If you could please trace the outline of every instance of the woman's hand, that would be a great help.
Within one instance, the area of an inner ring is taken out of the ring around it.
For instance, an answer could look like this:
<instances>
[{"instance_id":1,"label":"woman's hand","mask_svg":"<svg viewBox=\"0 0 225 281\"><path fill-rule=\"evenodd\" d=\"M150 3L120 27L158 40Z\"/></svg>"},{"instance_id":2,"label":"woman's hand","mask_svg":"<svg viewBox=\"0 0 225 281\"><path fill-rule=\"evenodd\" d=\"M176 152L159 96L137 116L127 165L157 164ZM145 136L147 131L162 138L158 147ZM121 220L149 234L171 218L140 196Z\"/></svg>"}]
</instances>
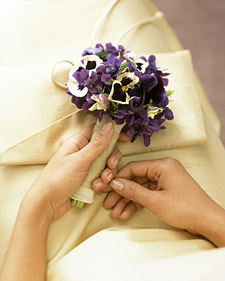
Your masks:
<instances>
[{"instance_id":1,"label":"woman's hand","mask_svg":"<svg viewBox=\"0 0 225 281\"><path fill-rule=\"evenodd\" d=\"M108 122L104 126L90 142L93 126L91 126L85 129L77 135L66 140L58 151L53 157L33 185L24 199L29 202L28 204L32 205L36 203L39 204L41 202L51 220L55 219L62 215L71 208L70 197L75 192L85 179L88 169L93 160L95 160L109 145L113 132L113 128L112 123Z\"/></svg>"},{"instance_id":2,"label":"woman's hand","mask_svg":"<svg viewBox=\"0 0 225 281\"><path fill-rule=\"evenodd\" d=\"M117 166L120 162L122 158L122 154L116 147L114 151L108 159L107 162L107 166L103 172L102 170L101 176L92 182L92 188L96 191L100 191L107 192L113 189L108 184L117 174ZM127 137L126 133L122 132L121 131L118 141L121 142L129 142L131 138Z\"/></svg>"},{"instance_id":3,"label":"woman's hand","mask_svg":"<svg viewBox=\"0 0 225 281\"><path fill-rule=\"evenodd\" d=\"M114 202L114 207L121 216L125 211L128 218L134 213L134 209L129 207L131 202L135 202L145 207L167 224L179 228L187 230L192 233L204 236L218 246L225 246L225 211L209 197L206 193L192 177L186 171L179 161L169 158L156 160L135 162L131 162L120 170L115 178L110 182L110 186L114 189ZM127 198L127 204L118 205L122 197Z\"/></svg>"},{"instance_id":4,"label":"woman's hand","mask_svg":"<svg viewBox=\"0 0 225 281\"><path fill-rule=\"evenodd\" d=\"M116 148L112 154L107 161L107 166L105 170L101 174L101 176L92 182L92 186L93 190L98 191L109 192L103 204L106 209L112 209L111 216L114 219L128 220L136 211L142 208L142 205L132 201L122 196L116 192L112 190L112 188L109 184L111 180L117 176L117 166L122 159L122 155L120 151ZM126 142L130 140L123 132L120 136L119 141Z\"/></svg>"}]
</instances>

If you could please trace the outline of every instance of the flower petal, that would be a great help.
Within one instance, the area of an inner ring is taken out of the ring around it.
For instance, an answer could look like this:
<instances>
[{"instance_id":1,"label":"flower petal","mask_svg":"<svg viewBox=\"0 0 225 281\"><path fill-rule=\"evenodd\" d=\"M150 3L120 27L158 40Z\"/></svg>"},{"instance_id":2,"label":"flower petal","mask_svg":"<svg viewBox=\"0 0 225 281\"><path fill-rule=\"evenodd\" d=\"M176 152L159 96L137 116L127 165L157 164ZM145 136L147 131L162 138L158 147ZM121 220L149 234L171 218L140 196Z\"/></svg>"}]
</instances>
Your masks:
<instances>
[{"instance_id":1,"label":"flower petal","mask_svg":"<svg viewBox=\"0 0 225 281\"><path fill-rule=\"evenodd\" d=\"M67 83L68 90L69 90L71 94L77 97L83 97L87 94L88 90L86 87L83 89L81 90L77 87L79 86L78 83L74 82L70 80Z\"/></svg>"},{"instance_id":2,"label":"flower petal","mask_svg":"<svg viewBox=\"0 0 225 281\"><path fill-rule=\"evenodd\" d=\"M87 55L83 57L84 67L90 70L93 69L93 70L95 69L103 62L102 59L101 59L96 55Z\"/></svg>"},{"instance_id":3,"label":"flower petal","mask_svg":"<svg viewBox=\"0 0 225 281\"><path fill-rule=\"evenodd\" d=\"M108 100L112 101L118 104L129 104L129 100L130 98L127 92L121 90L123 87L121 83L119 81L115 80L112 85L111 91L108 97Z\"/></svg>"}]
</instances>

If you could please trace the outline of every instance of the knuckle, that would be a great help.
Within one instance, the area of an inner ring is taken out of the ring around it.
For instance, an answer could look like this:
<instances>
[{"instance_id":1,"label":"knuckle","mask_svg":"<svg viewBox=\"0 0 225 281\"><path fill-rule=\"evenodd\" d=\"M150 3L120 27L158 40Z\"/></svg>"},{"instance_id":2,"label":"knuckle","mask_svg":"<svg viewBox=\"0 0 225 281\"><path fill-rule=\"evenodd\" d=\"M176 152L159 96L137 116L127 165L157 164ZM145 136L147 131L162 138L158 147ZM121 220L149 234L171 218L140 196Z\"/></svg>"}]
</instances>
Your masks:
<instances>
[{"instance_id":1,"label":"knuckle","mask_svg":"<svg viewBox=\"0 0 225 281\"><path fill-rule=\"evenodd\" d=\"M137 194L137 186L135 182L131 182L127 189L127 197L132 200L133 199L135 199Z\"/></svg>"},{"instance_id":2,"label":"knuckle","mask_svg":"<svg viewBox=\"0 0 225 281\"><path fill-rule=\"evenodd\" d=\"M132 161L128 163L127 166L129 168L130 168L134 166L136 165L134 164L138 163L136 161Z\"/></svg>"},{"instance_id":3,"label":"knuckle","mask_svg":"<svg viewBox=\"0 0 225 281\"><path fill-rule=\"evenodd\" d=\"M104 149L104 142L97 136L95 137L91 140L91 145L96 148L102 150Z\"/></svg>"},{"instance_id":4,"label":"knuckle","mask_svg":"<svg viewBox=\"0 0 225 281\"><path fill-rule=\"evenodd\" d=\"M163 158L162 161L162 168L166 170L168 170L175 167L175 166L180 165L180 162L177 160L171 157L165 157L167 158Z\"/></svg>"}]
</instances>

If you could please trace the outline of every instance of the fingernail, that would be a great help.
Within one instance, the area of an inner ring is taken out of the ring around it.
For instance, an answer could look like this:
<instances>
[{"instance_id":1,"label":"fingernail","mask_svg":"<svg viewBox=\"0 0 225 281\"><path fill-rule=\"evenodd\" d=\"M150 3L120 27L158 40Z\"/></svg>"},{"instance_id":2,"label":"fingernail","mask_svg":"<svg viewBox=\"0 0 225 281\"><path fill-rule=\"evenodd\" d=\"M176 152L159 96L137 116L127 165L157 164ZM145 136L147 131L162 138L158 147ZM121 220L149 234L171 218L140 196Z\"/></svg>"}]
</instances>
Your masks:
<instances>
[{"instance_id":1,"label":"fingernail","mask_svg":"<svg viewBox=\"0 0 225 281\"><path fill-rule=\"evenodd\" d=\"M111 173L110 173L106 176L108 181L108 182L113 178L113 174Z\"/></svg>"},{"instance_id":2,"label":"fingernail","mask_svg":"<svg viewBox=\"0 0 225 281\"><path fill-rule=\"evenodd\" d=\"M101 189L103 185L102 182L97 182L95 185L95 189L97 190Z\"/></svg>"},{"instance_id":3,"label":"fingernail","mask_svg":"<svg viewBox=\"0 0 225 281\"><path fill-rule=\"evenodd\" d=\"M110 122L106 122L102 128L101 129L100 133L103 135L108 135L112 127L112 123Z\"/></svg>"},{"instance_id":4,"label":"fingernail","mask_svg":"<svg viewBox=\"0 0 225 281\"><path fill-rule=\"evenodd\" d=\"M120 191L123 189L124 185L121 181L117 180L113 180L112 182L111 180L110 186L114 189Z\"/></svg>"},{"instance_id":5,"label":"fingernail","mask_svg":"<svg viewBox=\"0 0 225 281\"><path fill-rule=\"evenodd\" d=\"M119 159L114 159L113 162L114 167L116 167L118 165L119 161Z\"/></svg>"}]
</instances>

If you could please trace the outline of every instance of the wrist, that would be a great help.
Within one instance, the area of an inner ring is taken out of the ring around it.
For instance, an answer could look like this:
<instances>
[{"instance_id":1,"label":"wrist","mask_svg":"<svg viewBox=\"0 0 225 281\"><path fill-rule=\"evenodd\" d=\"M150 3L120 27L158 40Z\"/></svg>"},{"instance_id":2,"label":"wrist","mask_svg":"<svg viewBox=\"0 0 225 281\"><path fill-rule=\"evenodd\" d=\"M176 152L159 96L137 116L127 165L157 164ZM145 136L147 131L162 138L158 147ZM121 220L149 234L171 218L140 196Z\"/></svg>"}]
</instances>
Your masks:
<instances>
[{"instance_id":1,"label":"wrist","mask_svg":"<svg viewBox=\"0 0 225 281\"><path fill-rule=\"evenodd\" d=\"M21 204L19 214L20 215L31 221L44 224L45 226L49 226L50 224L53 220L53 216L49 209L51 209L47 206L49 205L47 201L46 203L46 198L40 194L36 194L36 191L31 189L28 192L25 196Z\"/></svg>"},{"instance_id":2,"label":"wrist","mask_svg":"<svg viewBox=\"0 0 225 281\"><path fill-rule=\"evenodd\" d=\"M199 223L199 229L198 233L206 238L214 244L215 246L220 247L225 247L225 210L221 207L218 205L216 205L211 212L207 212L204 220L203 218L200 225Z\"/></svg>"}]
</instances>

